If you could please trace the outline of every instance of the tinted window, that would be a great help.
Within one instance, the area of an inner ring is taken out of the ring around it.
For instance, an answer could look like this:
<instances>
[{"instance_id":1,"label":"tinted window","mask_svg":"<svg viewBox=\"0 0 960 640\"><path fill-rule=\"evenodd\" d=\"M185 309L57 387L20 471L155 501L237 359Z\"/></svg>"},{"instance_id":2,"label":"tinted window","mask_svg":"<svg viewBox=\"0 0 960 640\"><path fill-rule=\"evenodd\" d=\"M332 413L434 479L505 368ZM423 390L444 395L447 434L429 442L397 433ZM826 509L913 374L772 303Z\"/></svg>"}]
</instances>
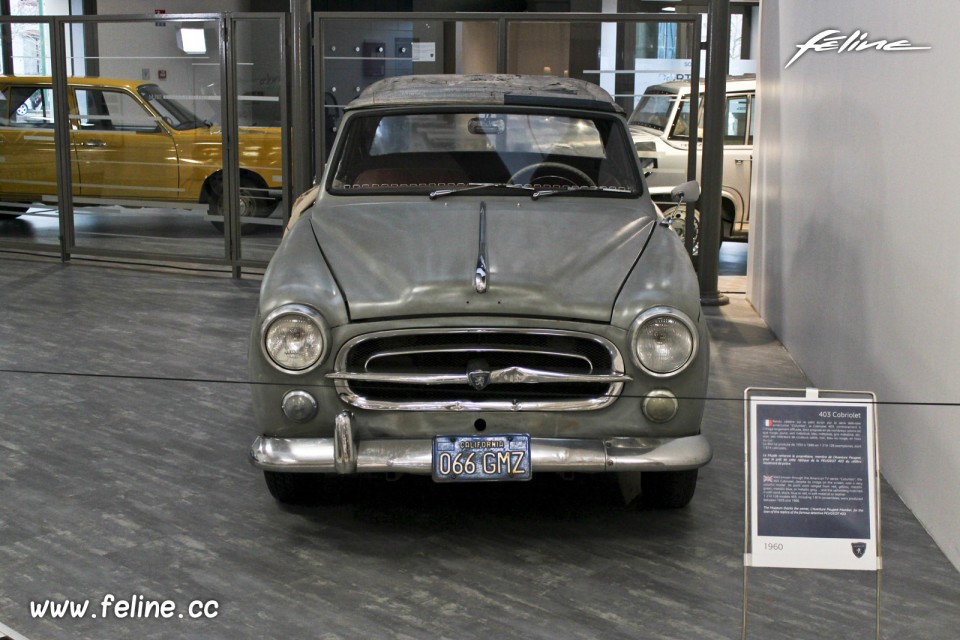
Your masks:
<instances>
[{"instance_id":1,"label":"tinted window","mask_svg":"<svg viewBox=\"0 0 960 640\"><path fill-rule=\"evenodd\" d=\"M749 111L748 106L749 101L746 95L728 97L726 103L725 125L724 136L724 143L732 145L742 145L746 143L748 128L748 115Z\"/></svg>"},{"instance_id":2,"label":"tinted window","mask_svg":"<svg viewBox=\"0 0 960 640\"><path fill-rule=\"evenodd\" d=\"M3 125L19 128L53 128L55 122L54 118L52 89L33 86L14 86L2 90L3 100L0 106Z\"/></svg>"},{"instance_id":3,"label":"tinted window","mask_svg":"<svg viewBox=\"0 0 960 640\"><path fill-rule=\"evenodd\" d=\"M153 132L158 130L158 124L155 117L130 95L120 91L107 91L92 89L79 89L75 91L79 113L76 117L82 130L136 132Z\"/></svg>"}]
</instances>

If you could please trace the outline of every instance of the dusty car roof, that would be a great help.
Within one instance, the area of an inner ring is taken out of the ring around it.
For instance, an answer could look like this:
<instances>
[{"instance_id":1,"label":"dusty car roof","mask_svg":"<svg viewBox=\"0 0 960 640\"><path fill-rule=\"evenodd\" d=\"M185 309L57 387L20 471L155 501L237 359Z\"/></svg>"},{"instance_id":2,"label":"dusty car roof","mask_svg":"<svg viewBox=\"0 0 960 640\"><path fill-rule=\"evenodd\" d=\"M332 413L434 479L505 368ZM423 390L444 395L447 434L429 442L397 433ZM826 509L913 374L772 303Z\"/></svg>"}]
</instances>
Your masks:
<instances>
[{"instance_id":1,"label":"dusty car roof","mask_svg":"<svg viewBox=\"0 0 960 640\"><path fill-rule=\"evenodd\" d=\"M582 80L549 76L494 74L474 74L470 75L413 75L388 78L370 85L345 108L350 109L373 107L436 104L463 105L506 105L559 106L587 108L623 112L608 93L597 85Z\"/></svg>"}]
</instances>

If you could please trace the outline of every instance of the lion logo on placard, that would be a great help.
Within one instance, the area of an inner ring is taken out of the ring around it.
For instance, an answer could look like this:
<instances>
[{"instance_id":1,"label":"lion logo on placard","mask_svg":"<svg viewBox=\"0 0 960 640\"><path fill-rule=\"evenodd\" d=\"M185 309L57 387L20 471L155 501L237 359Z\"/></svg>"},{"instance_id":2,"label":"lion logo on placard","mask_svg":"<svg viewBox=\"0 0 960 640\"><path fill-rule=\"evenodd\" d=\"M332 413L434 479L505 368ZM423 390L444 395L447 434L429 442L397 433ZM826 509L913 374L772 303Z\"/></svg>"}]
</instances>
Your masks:
<instances>
[{"instance_id":1,"label":"lion logo on placard","mask_svg":"<svg viewBox=\"0 0 960 640\"><path fill-rule=\"evenodd\" d=\"M863 557L866 551L867 544L863 542L855 542L851 544L853 553L858 559Z\"/></svg>"}]
</instances>

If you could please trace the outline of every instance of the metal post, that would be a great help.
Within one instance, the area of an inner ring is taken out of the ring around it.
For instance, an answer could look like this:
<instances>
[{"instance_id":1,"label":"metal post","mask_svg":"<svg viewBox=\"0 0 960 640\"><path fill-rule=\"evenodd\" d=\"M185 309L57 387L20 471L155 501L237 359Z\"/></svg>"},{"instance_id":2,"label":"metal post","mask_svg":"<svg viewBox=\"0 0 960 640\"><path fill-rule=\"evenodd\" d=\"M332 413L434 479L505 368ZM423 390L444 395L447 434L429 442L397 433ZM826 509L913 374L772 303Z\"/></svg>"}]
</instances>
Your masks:
<instances>
[{"instance_id":1,"label":"metal post","mask_svg":"<svg viewBox=\"0 0 960 640\"><path fill-rule=\"evenodd\" d=\"M708 46L705 94L703 155L700 238L700 257L699 280L702 305L717 306L729 303L729 299L718 291L719 248L722 228L721 213L722 174L723 162L723 140L726 78L729 59L729 34L730 12L729 0L710 0L708 10Z\"/></svg>"},{"instance_id":2,"label":"metal post","mask_svg":"<svg viewBox=\"0 0 960 640\"><path fill-rule=\"evenodd\" d=\"M290 15L291 33L289 55L290 117L287 141L290 147L290 179L293 194L299 194L309 189L313 180L313 170L311 154L312 124L311 93L310 89L313 85L310 73L311 21L311 0L290 0ZM318 145L318 153L323 153L323 147ZM322 97L322 84L317 88Z\"/></svg>"},{"instance_id":3,"label":"metal post","mask_svg":"<svg viewBox=\"0 0 960 640\"><path fill-rule=\"evenodd\" d=\"M64 27L66 23L63 19L58 18L48 25L51 32L52 44L51 54L52 58L54 108L55 126L54 133L57 169L57 195L61 258L65 262L70 259L70 253L75 245L75 230L74 225L72 191L73 186L72 175L71 148L67 80L66 50L64 40Z\"/></svg>"},{"instance_id":4,"label":"metal post","mask_svg":"<svg viewBox=\"0 0 960 640\"><path fill-rule=\"evenodd\" d=\"M226 243L226 256L231 265L233 277L239 278L242 272L238 263L240 258L240 217L238 125L237 102L236 48L235 44L236 22L231 18L220 16L221 114L223 122L222 133L222 208L220 212L224 217L224 232Z\"/></svg>"},{"instance_id":5,"label":"metal post","mask_svg":"<svg viewBox=\"0 0 960 640\"><path fill-rule=\"evenodd\" d=\"M9 23L0 24L0 67L5 75L14 75L12 40L12 25ZM0 0L0 16L7 17L11 16L10 4L10 0Z\"/></svg>"},{"instance_id":6,"label":"metal post","mask_svg":"<svg viewBox=\"0 0 960 640\"><path fill-rule=\"evenodd\" d=\"M507 72L508 58L508 27L506 18L500 17L498 20L498 45L497 72L502 74Z\"/></svg>"},{"instance_id":7,"label":"metal post","mask_svg":"<svg viewBox=\"0 0 960 640\"><path fill-rule=\"evenodd\" d=\"M281 81L279 93L281 120L281 132L290 132L290 86L287 63L289 52L289 43L286 38L289 31L289 14L277 21L281 65ZM282 215L283 229L289 221L290 209L297 194L293 189L290 178L292 167L290 140L283 137L285 133L281 133L282 143L281 157L282 169L281 174L283 178L282 197L284 204Z\"/></svg>"},{"instance_id":8,"label":"metal post","mask_svg":"<svg viewBox=\"0 0 960 640\"><path fill-rule=\"evenodd\" d=\"M701 24L699 20L692 23L692 36L689 48L691 59L691 79L687 165L687 181L697 180L697 171L699 136L700 74ZM695 268L699 269L700 254L694 255L694 243L698 234L695 208L701 208L699 202L686 203L687 213L684 220L684 243L686 251L693 261Z\"/></svg>"}]
</instances>

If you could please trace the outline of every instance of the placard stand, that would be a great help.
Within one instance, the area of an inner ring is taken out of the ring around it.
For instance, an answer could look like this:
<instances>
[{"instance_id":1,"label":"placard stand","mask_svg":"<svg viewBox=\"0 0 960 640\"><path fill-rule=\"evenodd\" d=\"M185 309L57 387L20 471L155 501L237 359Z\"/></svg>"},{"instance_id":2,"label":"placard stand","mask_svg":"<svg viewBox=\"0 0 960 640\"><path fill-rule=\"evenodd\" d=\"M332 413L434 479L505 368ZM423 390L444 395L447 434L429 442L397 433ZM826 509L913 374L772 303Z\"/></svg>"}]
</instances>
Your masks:
<instances>
[{"instance_id":1,"label":"placard stand","mask_svg":"<svg viewBox=\"0 0 960 640\"><path fill-rule=\"evenodd\" d=\"M877 437L876 397L872 392L830 391L814 389L788 389L748 388L744 393L745 439L745 514L742 639L746 640L748 623L748 568L753 567L860 570L876 572L876 639L881 638L881 556L879 460Z\"/></svg>"}]
</instances>

